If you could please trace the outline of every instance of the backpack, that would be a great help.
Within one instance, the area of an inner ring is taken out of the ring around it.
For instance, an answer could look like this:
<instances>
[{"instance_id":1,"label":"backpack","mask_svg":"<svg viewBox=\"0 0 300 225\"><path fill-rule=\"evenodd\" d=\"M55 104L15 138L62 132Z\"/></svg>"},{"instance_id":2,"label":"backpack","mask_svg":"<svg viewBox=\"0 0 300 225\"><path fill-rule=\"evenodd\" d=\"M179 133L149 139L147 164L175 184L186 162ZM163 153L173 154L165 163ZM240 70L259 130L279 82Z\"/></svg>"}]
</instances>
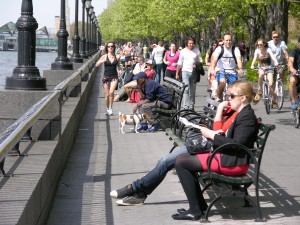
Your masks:
<instances>
[{"instance_id":1,"label":"backpack","mask_svg":"<svg viewBox=\"0 0 300 225\"><path fill-rule=\"evenodd\" d=\"M141 98L140 93L138 88L134 88L136 89L132 89L130 99L130 103L138 103L140 100L140 96Z\"/></svg>"},{"instance_id":2,"label":"backpack","mask_svg":"<svg viewBox=\"0 0 300 225\"><path fill-rule=\"evenodd\" d=\"M233 45L232 48L232 54L236 64L237 64L236 56L235 56L234 52L236 47ZM224 45L221 45L221 52L218 58L218 60L223 56L224 52Z\"/></svg>"}]
</instances>

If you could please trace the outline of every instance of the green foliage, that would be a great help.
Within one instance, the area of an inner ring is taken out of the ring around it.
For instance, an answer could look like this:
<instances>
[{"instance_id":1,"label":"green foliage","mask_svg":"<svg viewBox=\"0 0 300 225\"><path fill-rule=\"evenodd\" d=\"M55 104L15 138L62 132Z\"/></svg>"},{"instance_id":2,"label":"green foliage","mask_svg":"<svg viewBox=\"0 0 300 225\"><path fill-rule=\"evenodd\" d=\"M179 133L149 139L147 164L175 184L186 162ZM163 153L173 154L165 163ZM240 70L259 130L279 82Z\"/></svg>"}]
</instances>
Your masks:
<instances>
[{"instance_id":1,"label":"green foliage","mask_svg":"<svg viewBox=\"0 0 300 225\"><path fill-rule=\"evenodd\" d=\"M257 82L258 80L258 75L257 71L253 70L250 68L252 61L252 59L250 59L250 60L246 62L246 67L247 75L246 79L253 82ZM257 66L257 63L254 65Z\"/></svg>"},{"instance_id":2,"label":"green foliage","mask_svg":"<svg viewBox=\"0 0 300 225\"><path fill-rule=\"evenodd\" d=\"M99 21L100 27L104 40L136 40L141 39L156 40L160 39L173 41L186 36L201 36L201 32L204 32L210 36L210 41L220 37L221 32L228 31L232 32L238 37L245 39L250 34L247 25L253 24L255 18L249 16L250 6L254 6L258 13L262 12L261 15L263 18L265 8L272 3L279 3L285 0L183 0L138 0L117 0L99 16ZM297 9L291 9L292 12L297 16Z\"/></svg>"},{"instance_id":3,"label":"green foliage","mask_svg":"<svg viewBox=\"0 0 300 225\"><path fill-rule=\"evenodd\" d=\"M291 50L298 47L298 44L296 43L288 43L287 48L288 46L288 51L292 51Z\"/></svg>"}]
</instances>

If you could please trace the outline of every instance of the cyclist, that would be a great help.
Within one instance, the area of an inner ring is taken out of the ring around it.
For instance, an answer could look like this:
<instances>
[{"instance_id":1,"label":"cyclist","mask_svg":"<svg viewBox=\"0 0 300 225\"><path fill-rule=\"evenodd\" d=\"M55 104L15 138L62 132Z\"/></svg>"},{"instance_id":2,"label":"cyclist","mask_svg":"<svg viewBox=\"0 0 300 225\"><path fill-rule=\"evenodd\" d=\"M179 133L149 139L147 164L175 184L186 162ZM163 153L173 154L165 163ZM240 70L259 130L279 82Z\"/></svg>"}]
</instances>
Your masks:
<instances>
[{"instance_id":1,"label":"cyclist","mask_svg":"<svg viewBox=\"0 0 300 225\"><path fill-rule=\"evenodd\" d=\"M212 43L211 48L208 49L206 53L205 59L205 63L208 67L209 65L208 70L207 76L208 82L208 91L211 90L211 82L210 67L211 58L214 51L218 45L218 41L216 41Z\"/></svg>"},{"instance_id":2,"label":"cyclist","mask_svg":"<svg viewBox=\"0 0 300 225\"><path fill-rule=\"evenodd\" d=\"M277 31L273 31L272 34L272 41L271 39L268 43L269 48L273 51L272 52L275 56L279 64L284 64L289 61L288 60L289 56L288 57L287 47L286 43L284 41L280 41L280 33ZM284 82L284 73L283 68L280 68L278 72L280 73L280 77L283 82ZM272 65L274 65L273 63Z\"/></svg>"},{"instance_id":3,"label":"cyclist","mask_svg":"<svg viewBox=\"0 0 300 225\"><path fill-rule=\"evenodd\" d=\"M290 88L289 86L290 91L291 103L291 109L293 110L297 109L297 107L299 103L296 98L296 92L297 94L296 86L299 85L299 78L300 77L296 76L297 72L300 68L300 36L298 39L298 47L294 49L290 52L288 63L288 66L290 70L290 79L289 77L290 83Z\"/></svg>"},{"instance_id":4,"label":"cyclist","mask_svg":"<svg viewBox=\"0 0 300 225\"><path fill-rule=\"evenodd\" d=\"M225 72L226 72L230 71L227 82L230 83L234 82L234 81L238 80L238 76L235 72L236 67L238 67L238 74L241 75L243 74L241 55L240 51L237 47L233 47L232 42L232 35L229 33L225 33L223 40L224 44L223 46L218 46L213 53L213 55L211 59L211 66L210 70L212 75L215 76L219 84L218 86L217 93L218 100L222 100L224 88L225 88L226 81L225 76ZM218 67L219 71L219 72L216 76L216 67Z\"/></svg>"},{"instance_id":5,"label":"cyclist","mask_svg":"<svg viewBox=\"0 0 300 225\"><path fill-rule=\"evenodd\" d=\"M254 65L257 59L258 59L258 68L259 66L258 75L259 75L258 82L258 88L256 98L260 99L260 95L262 94L261 88L262 90L262 86L264 74L264 70L267 69L268 71L267 77L269 82L270 90L270 96L271 94L273 100L272 105L273 109L274 108L278 106L274 95L274 89L273 85L274 81L273 75L274 71L273 69L270 69L271 63L271 58L274 62L274 65L277 66L278 62L275 56L272 52L272 51L268 46L268 45L264 39L261 38L257 40L256 45L256 49L254 53L254 57L251 64L251 69L254 69Z\"/></svg>"}]
</instances>

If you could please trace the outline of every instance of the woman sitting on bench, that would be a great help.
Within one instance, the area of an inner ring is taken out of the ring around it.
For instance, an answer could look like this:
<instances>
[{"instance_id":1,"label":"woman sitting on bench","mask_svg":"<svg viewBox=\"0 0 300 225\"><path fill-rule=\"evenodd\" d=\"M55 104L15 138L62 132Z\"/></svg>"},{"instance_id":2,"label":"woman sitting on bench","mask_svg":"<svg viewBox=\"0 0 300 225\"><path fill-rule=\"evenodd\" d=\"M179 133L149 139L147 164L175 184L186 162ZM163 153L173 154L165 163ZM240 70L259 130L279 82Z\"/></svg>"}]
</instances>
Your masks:
<instances>
[{"instance_id":1,"label":"woman sitting on bench","mask_svg":"<svg viewBox=\"0 0 300 225\"><path fill-rule=\"evenodd\" d=\"M228 143L236 143L244 145L249 148L253 148L258 131L258 126L257 119L250 104L253 100L254 94L251 84L244 82L236 82L233 86L229 95L229 106L238 113L233 123L224 135L221 135L216 131L203 127L200 128L203 136L209 139L213 140L213 146L215 148ZM172 215L172 218L176 220L199 220L208 206L201 192L200 185L196 176L196 172L207 171L207 161L211 153L203 153L201 154L193 155L187 154L181 155L176 158L175 168L189 203L189 210L179 210L178 213ZM249 158L247 154L242 152L237 156L236 151L229 154L225 152L221 154L216 153L216 158L212 159L211 170L218 173L235 176L245 174L249 167Z\"/></svg>"}]
</instances>

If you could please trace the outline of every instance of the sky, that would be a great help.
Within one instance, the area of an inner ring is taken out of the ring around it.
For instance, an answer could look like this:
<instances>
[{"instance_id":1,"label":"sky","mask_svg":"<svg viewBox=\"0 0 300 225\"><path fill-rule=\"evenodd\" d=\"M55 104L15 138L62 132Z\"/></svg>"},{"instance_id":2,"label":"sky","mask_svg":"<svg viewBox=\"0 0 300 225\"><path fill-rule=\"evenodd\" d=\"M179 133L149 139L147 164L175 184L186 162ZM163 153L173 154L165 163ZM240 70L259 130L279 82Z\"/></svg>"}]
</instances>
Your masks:
<instances>
[{"instance_id":1,"label":"sky","mask_svg":"<svg viewBox=\"0 0 300 225\"><path fill-rule=\"evenodd\" d=\"M49 28L54 28L55 16L60 16L60 10L61 0L32 0L33 8L33 17L38 21L38 27L46 26ZM0 26L7 23L11 21L12 22L16 23L18 19L21 15L21 10L22 0L0 0L1 4L0 11ZM107 6L107 0L92 0L92 6L94 6L94 10L97 17ZM75 18L75 0L68 0L70 9L70 23L74 22ZM78 0L78 20L81 22L82 0Z\"/></svg>"}]
</instances>

